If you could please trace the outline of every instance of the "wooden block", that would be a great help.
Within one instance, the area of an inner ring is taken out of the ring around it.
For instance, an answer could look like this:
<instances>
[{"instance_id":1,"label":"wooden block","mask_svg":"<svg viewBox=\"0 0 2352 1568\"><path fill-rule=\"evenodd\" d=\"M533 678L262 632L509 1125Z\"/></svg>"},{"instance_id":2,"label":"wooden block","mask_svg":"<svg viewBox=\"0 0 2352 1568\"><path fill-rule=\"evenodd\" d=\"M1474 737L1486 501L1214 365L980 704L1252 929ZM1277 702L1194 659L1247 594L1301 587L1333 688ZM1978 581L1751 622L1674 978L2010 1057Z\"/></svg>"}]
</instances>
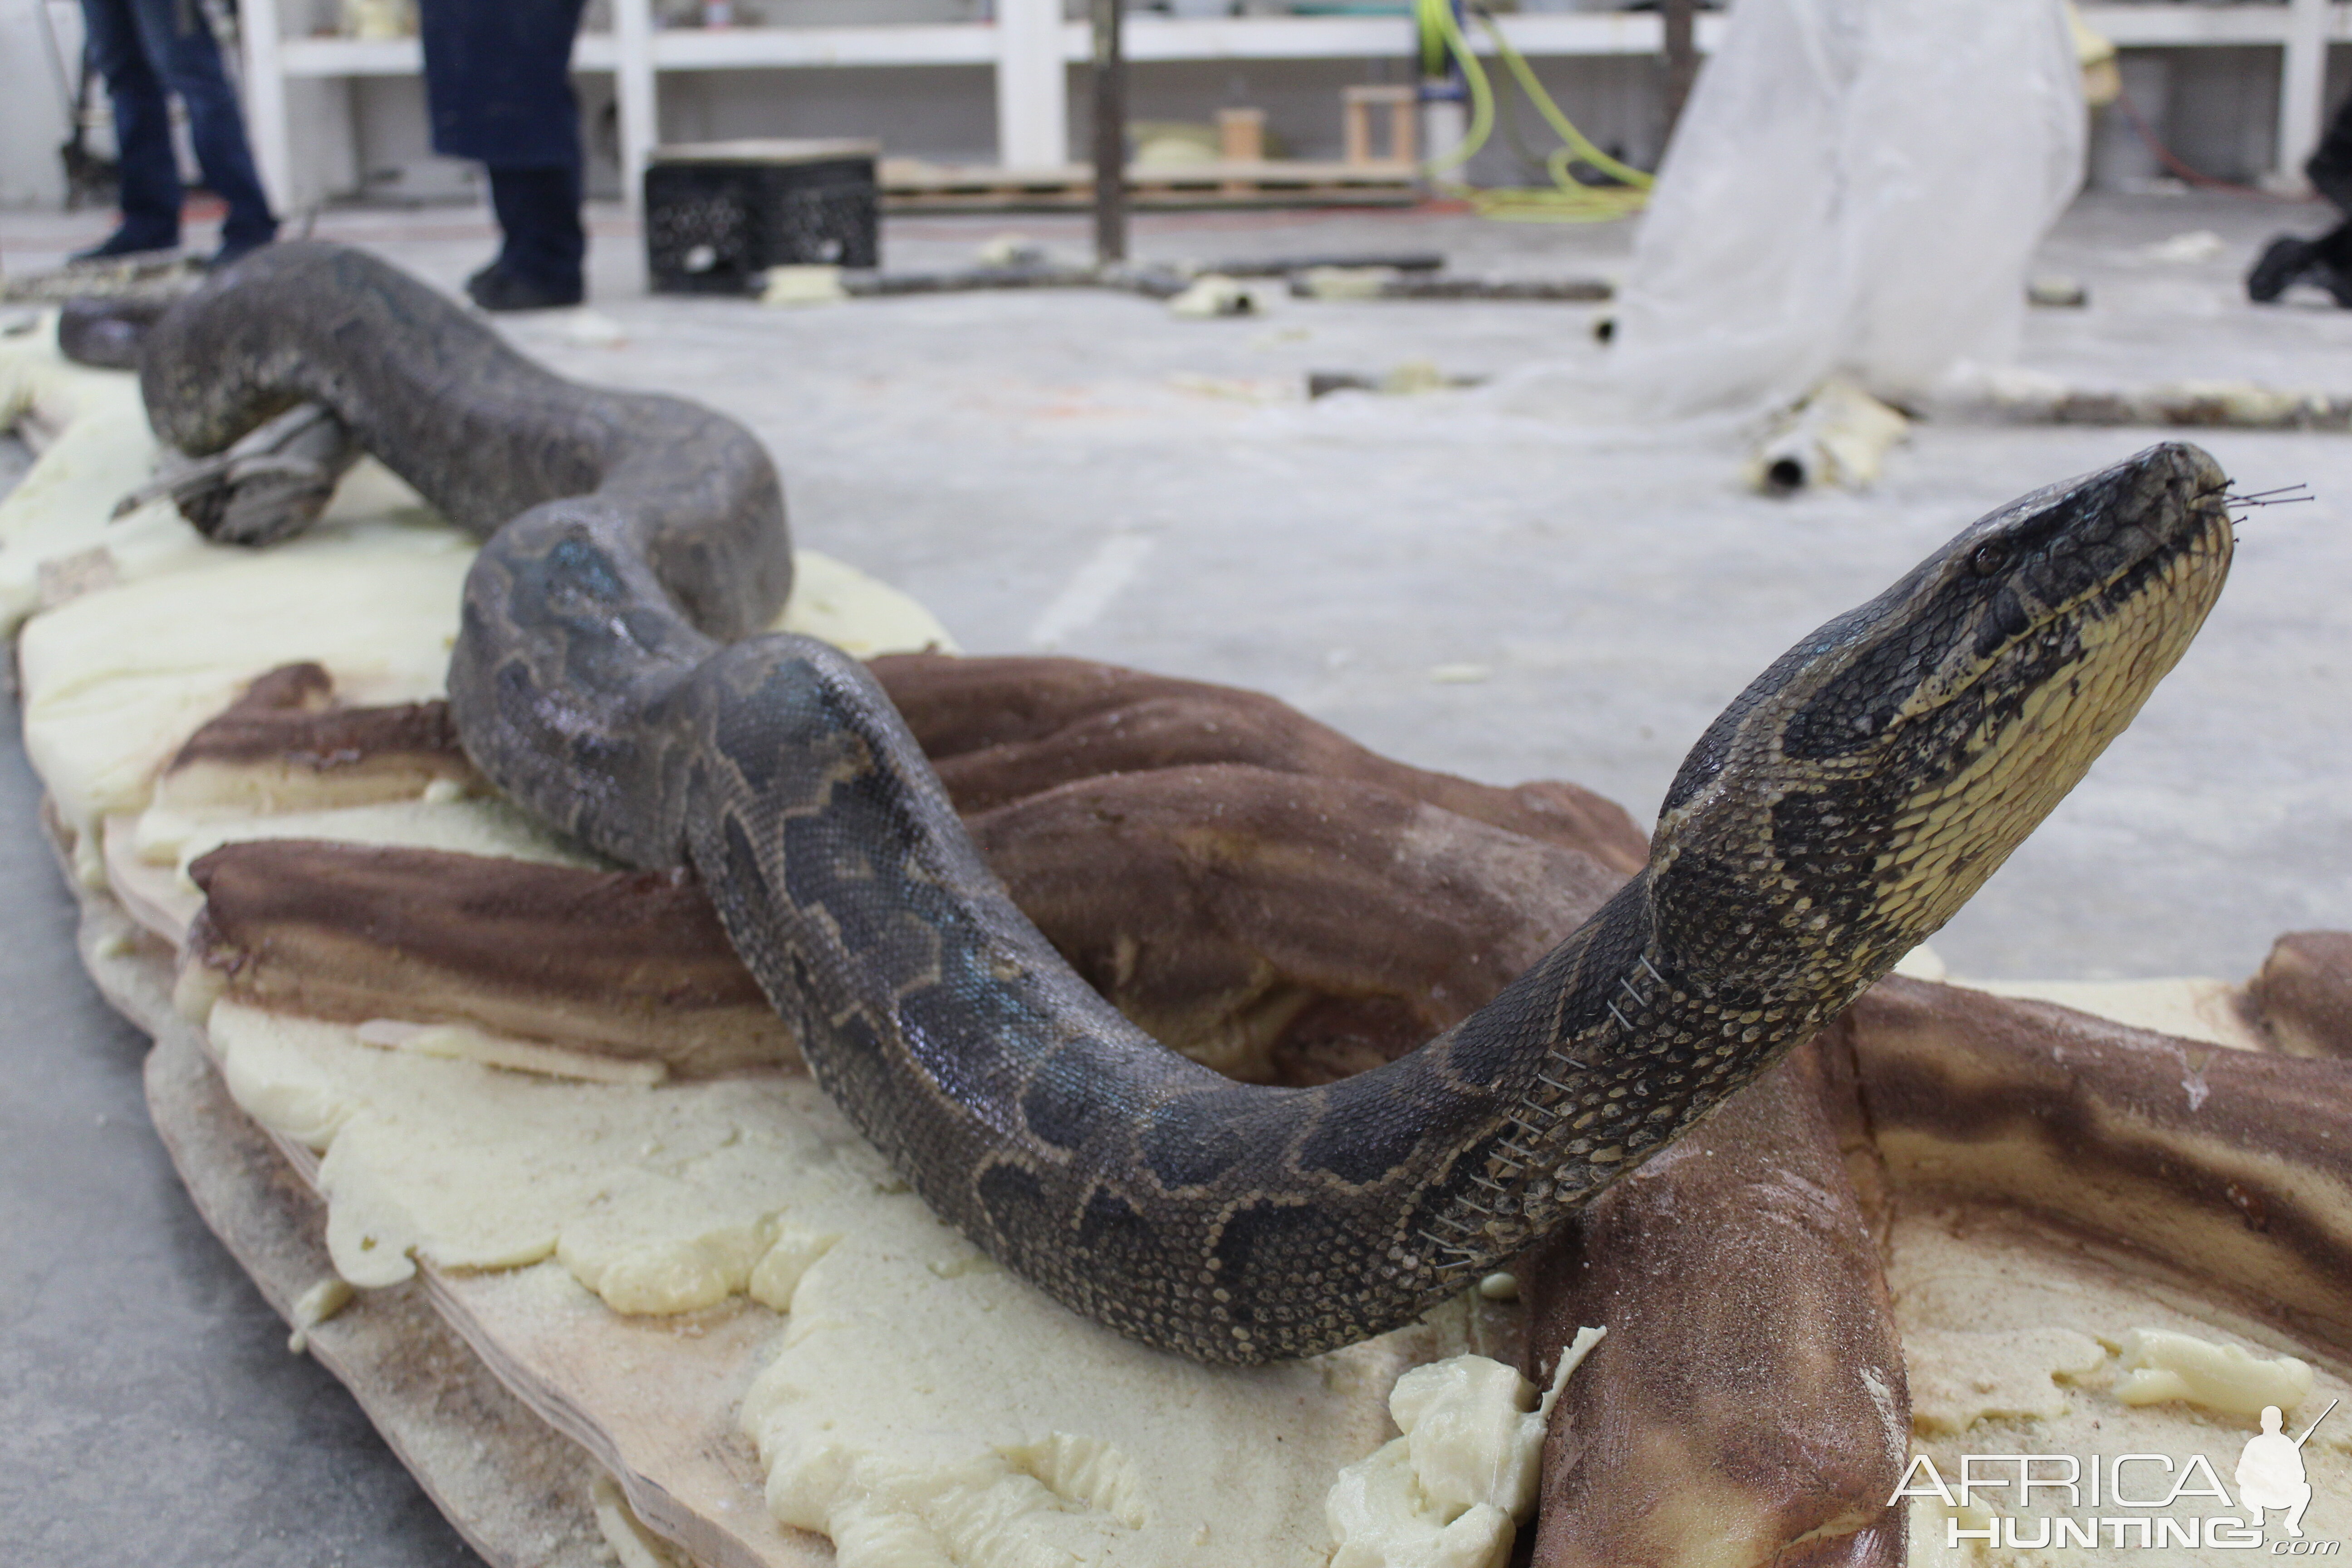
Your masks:
<instances>
[{"instance_id":1,"label":"wooden block","mask_svg":"<svg viewBox=\"0 0 2352 1568\"><path fill-rule=\"evenodd\" d=\"M1255 108L1229 108L1217 110L1215 118L1219 137L1221 159L1227 161L1260 161L1265 157L1265 110Z\"/></svg>"},{"instance_id":2,"label":"wooden block","mask_svg":"<svg viewBox=\"0 0 2352 1568\"><path fill-rule=\"evenodd\" d=\"M1262 109L1233 108L1216 111L1221 161L1255 163L1265 161L1265 112ZM1228 181L1220 188L1224 195L1239 196L1248 195L1253 187L1247 181Z\"/></svg>"},{"instance_id":3,"label":"wooden block","mask_svg":"<svg viewBox=\"0 0 2352 1568\"><path fill-rule=\"evenodd\" d=\"M1417 130L1414 114L1415 96L1412 87L1394 84L1358 84L1342 89L1346 161L1352 165L1374 163L1370 118L1373 108L1385 109L1389 117L1390 161L1410 164L1417 159Z\"/></svg>"}]
</instances>

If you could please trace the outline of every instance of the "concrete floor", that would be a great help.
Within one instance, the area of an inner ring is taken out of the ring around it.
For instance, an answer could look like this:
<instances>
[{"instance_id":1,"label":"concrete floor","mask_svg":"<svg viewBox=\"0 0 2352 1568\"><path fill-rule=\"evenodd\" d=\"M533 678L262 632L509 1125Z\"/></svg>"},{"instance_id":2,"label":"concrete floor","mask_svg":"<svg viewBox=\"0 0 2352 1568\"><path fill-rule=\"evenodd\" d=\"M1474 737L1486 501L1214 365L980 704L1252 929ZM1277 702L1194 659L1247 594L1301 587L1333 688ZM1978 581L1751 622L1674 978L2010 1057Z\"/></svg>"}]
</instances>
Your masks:
<instances>
[{"instance_id":1,"label":"concrete floor","mask_svg":"<svg viewBox=\"0 0 2352 1568\"><path fill-rule=\"evenodd\" d=\"M790 311L645 295L633 233L616 214L598 218L591 310L513 321L518 342L573 375L697 395L751 425L778 456L800 539L915 592L971 651L1056 650L1270 690L1388 753L1487 780L1573 777L1649 816L1685 749L1725 700L1801 633L1874 592L1965 522L2021 491L2113 461L2159 437L2156 431L1923 426L1873 492L1764 500L1738 487L1735 447L1708 441L1603 445L1477 397L1299 399L1307 370L1379 371L1412 359L1477 376L1591 354L1589 307L1276 301L1263 318L1188 322L1139 298L1087 292L930 297ZM0 1514L41 1561L216 1562L402 1565L464 1559L311 1364L276 1354L274 1321L202 1235L141 1121L133 1042L89 994L72 964L65 905L32 835L32 787L12 739L0 766L0 896L6 923L0 1049L36 1066L0 1089L7 1338L0 1349ZM2280 931L2351 926L2352 438L2218 431L2201 438L2248 490L2305 481L2316 503L2252 513L2232 581L2199 642L2097 770L1936 943L1962 973L2082 978L2250 972ZM2089 310L2035 313L2027 363L2088 385L2242 377L2352 394L2352 317L2314 296L2263 311L2245 306L2237 279L2270 232L2322 226L2321 210L2224 196L2086 200L2047 245L2043 265L2089 282ZM1625 231L1490 226L1454 215L1232 215L1145 218L1137 249L1158 258L1434 247L1460 270L1525 275L1606 272L1622 264ZM470 214L329 214L318 232L371 246L447 287L488 257L491 231ZM1075 217L894 219L884 242L894 268L959 264L990 235L1014 228L1076 256L1086 231ZM31 271L103 232L97 218L0 215L0 262ZM2150 247L2197 230L2220 237L2206 259L2163 260ZM1486 679L1439 681L1432 670L1468 664Z\"/></svg>"}]
</instances>

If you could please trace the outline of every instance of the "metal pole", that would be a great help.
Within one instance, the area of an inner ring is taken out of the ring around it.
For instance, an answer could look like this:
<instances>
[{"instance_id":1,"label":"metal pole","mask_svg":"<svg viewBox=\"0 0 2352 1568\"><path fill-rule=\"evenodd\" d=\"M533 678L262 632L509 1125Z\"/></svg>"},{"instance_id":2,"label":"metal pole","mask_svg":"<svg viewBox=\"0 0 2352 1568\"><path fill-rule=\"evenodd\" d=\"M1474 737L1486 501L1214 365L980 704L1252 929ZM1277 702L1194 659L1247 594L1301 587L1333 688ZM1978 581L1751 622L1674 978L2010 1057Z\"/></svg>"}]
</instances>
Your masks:
<instances>
[{"instance_id":1,"label":"metal pole","mask_svg":"<svg viewBox=\"0 0 2352 1568\"><path fill-rule=\"evenodd\" d=\"M1124 261L1127 256L1126 145L1125 68L1121 43L1122 0L1091 0L1093 98L1094 226L1097 265Z\"/></svg>"},{"instance_id":2,"label":"metal pole","mask_svg":"<svg viewBox=\"0 0 2352 1568\"><path fill-rule=\"evenodd\" d=\"M629 214L642 218L645 174L658 139L658 79L653 58L654 8L649 0L615 0L611 12L615 50L614 79L623 197Z\"/></svg>"},{"instance_id":3,"label":"metal pole","mask_svg":"<svg viewBox=\"0 0 2352 1568\"><path fill-rule=\"evenodd\" d=\"M1693 85L1698 64L1694 34L1695 0L1659 0L1663 25L1663 55L1664 72L1665 137L1670 140Z\"/></svg>"},{"instance_id":4,"label":"metal pole","mask_svg":"<svg viewBox=\"0 0 2352 1568\"><path fill-rule=\"evenodd\" d=\"M2326 119L2326 86L2329 18L2328 0L2289 0L2283 58L2276 147L2277 163L2267 183L2284 193L2304 194L2308 188L2303 166L2321 141Z\"/></svg>"},{"instance_id":5,"label":"metal pole","mask_svg":"<svg viewBox=\"0 0 2352 1568\"><path fill-rule=\"evenodd\" d=\"M992 6L996 37L995 91L999 164L1004 168L1059 174L1069 162L1067 73L1063 53L1063 0L995 0Z\"/></svg>"}]
</instances>

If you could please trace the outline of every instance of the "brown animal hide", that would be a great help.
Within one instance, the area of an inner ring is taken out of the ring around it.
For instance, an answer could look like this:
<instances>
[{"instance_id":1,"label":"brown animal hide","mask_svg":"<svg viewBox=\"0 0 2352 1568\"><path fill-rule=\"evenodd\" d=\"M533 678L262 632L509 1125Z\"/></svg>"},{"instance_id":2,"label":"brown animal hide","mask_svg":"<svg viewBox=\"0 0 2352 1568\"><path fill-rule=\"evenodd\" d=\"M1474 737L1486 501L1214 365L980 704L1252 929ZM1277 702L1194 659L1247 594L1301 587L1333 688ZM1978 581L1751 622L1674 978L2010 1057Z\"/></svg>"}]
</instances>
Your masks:
<instances>
[{"instance_id":1,"label":"brown animal hide","mask_svg":"<svg viewBox=\"0 0 2352 1568\"><path fill-rule=\"evenodd\" d=\"M1850 1043L1875 1142L1895 1184L2031 1209L2162 1261L2236 1297L2246 1310L2340 1355L2352 1350L2352 1079L2341 1063L2230 1049L2137 1029L2055 1005L1894 977L1864 995L1826 1035Z\"/></svg>"},{"instance_id":2,"label":"brown animal hide","mask_svg":"<svg viewBox=\"0 0 2352 1568\"><path fill-rule=\"evenodd\" d=\"M1904 1358L1875 1245L1843 1159L1821 1050L1802 1047L1678 1142L1608 1191L1526 1261L1521 1284L1532 1301L1528 1374L1540 1383L1580 1324L1607 1325L1608 1332L1566 1385L1548 1436L1534 1560L1544 1568L1691 1568L1703 1564L1900 1565L1906 1535L1901 1510L1885 1508L1908 1457L1909 1416Z\"/></svg>"},{"instance_id":3,"label":"brown animal hide","mask_svg":"<svg viewBox=\"0 0 2352 1568\"><path fill-rule=\"evenodd\" d=\"M1523 836L1580 851L1628 876L1647 862L1647 839L1621 806L1575 784L1549 780L1502 789L1382 758L1269 696L1073 659L904 655L877 658L869 667L907 721L964 815L985 811L1080 778L1229 762L1366 784Z\"/></svg>"},{"instance_id":4,"label":"brown animal hide","mask_svg":"<svg viewBox=\"0 0 2352 1568\"><path fill-rule=\"evenodd\" d=\"M2279 937L2263 967L2248 985L2248 997L2277 1047L2290 1056L2352 1058L2352 932L2307 931Z\"/></svg>"},{"instance_id":5,"label":"brown animal hide","mask_svg":"<svg viewBox=\"0 0 2352 1568\"><path fill-rule=\"evenodd\" d=\"M1601 907L1624 879L1583 852L1528 839L1396 794L1351 781L1224 763L1082 779L973 816L969 826L1021 908L1095 988L1160 1040L1237 1079L1297 1084L1327 1081L1400 1056L1472 1012Z\"/></svg>"},{"instance_id":6,"label":"brown animal hide","mask_svg":"<svg viewBox=\"0 0 2352 1568\"><path fill-rule=\"evenodd\" d=\"M441 851L294 839L229 843L195 861L190 872L207 899L189 939L187 958L205 966L226 995L253 1005L356 1022L382 1017L418 1023L467 1023L500 1034L553 1038L622 1058L660 1060L677 1075L695 1077L798 1058L792 1037L728 942L707 895L688 872L600 872Z\"/></svg>"}]
</instances>

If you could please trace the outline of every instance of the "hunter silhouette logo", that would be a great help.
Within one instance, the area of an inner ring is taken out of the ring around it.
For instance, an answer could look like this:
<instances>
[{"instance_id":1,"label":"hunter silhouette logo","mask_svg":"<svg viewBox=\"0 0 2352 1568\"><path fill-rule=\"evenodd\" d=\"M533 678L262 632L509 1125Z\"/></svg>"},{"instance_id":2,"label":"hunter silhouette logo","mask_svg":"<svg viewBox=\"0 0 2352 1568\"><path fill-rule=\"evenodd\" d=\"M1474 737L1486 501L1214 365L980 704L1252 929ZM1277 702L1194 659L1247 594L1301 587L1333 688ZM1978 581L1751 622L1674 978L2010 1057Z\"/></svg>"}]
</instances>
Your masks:
<instances>
[{"instance_id":1,"label":"hunter silhouette logo","mask_svg":"<svg viewBox=\"0 0 2352 1568\"><path fill-rule=\"evenodd\" d=\"M2263 1407L2261 1432L2246 1441L2232 1476L2239 1494L2233 1501L2211 1461L2194 1454L2184 1463L2168 1455L1968 1454L1960 1458L1958 1474L1947 1481L1930 1455L1916 1455L1888 1503L1909 1498L1935 1498L1947 1507L1944 1546L1955 1550L1974 1542L1993 1549L2105 1548L2268 1549L2272 1556L2336 1556L2341 1542L2307 1540L2301 1525L2314 1494L2304 1464L2304 1447L2338 1403L2333 1400L2298 1437L2287 1436L2280 1406ZM2214 1511L2186 1519L2168 1511L2194 1499L2213 1499ZM2284 1539L2267 1541L2265 1522L2273 1511L2284 1512Z\"/></svg>"},{"instance_id":2,"label":"hunter silhouette logo","mask_svg":"<svg viewBox=\"0 0 2352 1568\"><path fill-rule=\"evenodd\" d=\"M2235 1472L2242 1504L2250 1513L2252 1529L2263 1530L2267 1510L2276 1509L2289 1510L2284 1524L2290 1537L2299 1539L2305 1535L2300 1523L2313 1494L2304 1469L2302 1447L2338 1402L2334 1399L2299 1438L2289 1439L2283 1431L2283 1411L2277 1405L2266 1405L2262 1412L2262 1433L2247 1441Z\"/></svg>"}]
</instances>

